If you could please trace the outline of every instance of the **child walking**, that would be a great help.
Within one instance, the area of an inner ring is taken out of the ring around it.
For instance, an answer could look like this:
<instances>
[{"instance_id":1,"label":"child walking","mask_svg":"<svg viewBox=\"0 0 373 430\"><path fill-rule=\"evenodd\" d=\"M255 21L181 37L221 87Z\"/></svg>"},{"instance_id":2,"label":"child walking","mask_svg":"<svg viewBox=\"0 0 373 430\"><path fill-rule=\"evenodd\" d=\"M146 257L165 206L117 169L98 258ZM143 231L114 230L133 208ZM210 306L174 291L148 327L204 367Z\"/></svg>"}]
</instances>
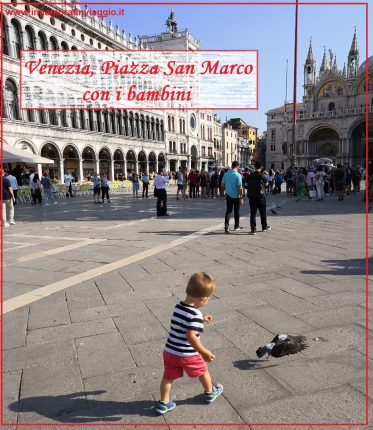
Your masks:
<instances>
[{"instance_id":1,"label":"child walking","mask_svg":"<svg viewBox=\"0 0 373 430\"><path fill-rule=\"evenodd\" d=\"M211 404L223 391L223 385L213 385L206 363L215 359L215 355L203 346L200 340L200 334L203 330L204 323L209 324L213 318L210 314L203 315L199 309L207 304L216 287L215 279L203 272L196 272L190 279L187 284L185 300L176 304L171 320L171 325L168 339L163 353L164 363L164 372L160 387L161 400L157 404L156 411L162 415L175 408L176 405L170 399L170 394L173 381L183 376L184 371L190 377L198 377L204 389L204 395L207 402Z\"/></svg>"}]
</instances>

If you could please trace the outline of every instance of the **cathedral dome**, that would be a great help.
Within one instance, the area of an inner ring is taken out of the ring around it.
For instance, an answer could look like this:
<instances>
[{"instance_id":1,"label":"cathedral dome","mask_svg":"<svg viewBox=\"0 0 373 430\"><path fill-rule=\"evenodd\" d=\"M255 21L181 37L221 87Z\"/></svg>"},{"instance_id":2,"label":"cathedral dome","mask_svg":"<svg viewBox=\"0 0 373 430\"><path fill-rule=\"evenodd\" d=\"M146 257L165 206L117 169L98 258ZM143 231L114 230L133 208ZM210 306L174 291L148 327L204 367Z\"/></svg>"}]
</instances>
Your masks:
<instances>
[{"instance_id":1,"label":"cathedral dome","mask_svg":"<svg viewBox=\"0 0 373 430\"><path fill-rule=\"evenodd\" d=\"M365 73L366 61L364 61L360 66L358 70L358 73L361 74ZM368 70L369 70L373 69L373 55L368 58Z\"/></svg>"}]
</instances>

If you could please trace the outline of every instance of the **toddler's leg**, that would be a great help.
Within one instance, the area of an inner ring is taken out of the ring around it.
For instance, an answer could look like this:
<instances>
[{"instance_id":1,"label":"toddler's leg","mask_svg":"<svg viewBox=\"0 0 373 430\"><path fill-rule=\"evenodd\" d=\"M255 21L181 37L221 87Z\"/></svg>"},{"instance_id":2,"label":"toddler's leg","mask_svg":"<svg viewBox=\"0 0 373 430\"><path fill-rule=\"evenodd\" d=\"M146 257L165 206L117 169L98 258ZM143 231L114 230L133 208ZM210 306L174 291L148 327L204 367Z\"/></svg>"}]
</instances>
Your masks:
<instances>
[{"instance_id":1,"label":"toddler's leg","mask_svg":"<svg viewBox=\"0 0 373 430\"><path fill-rule=\"evenodd\" d=\"M162 379L160 387L161 401L165 403L169 403L170 401L170 394L173 381L171 380Z\"/></svg>"},{"instance_id":2,"label":"toddler's leg","mask_svg":"<svg viewBox=\"0 0 373 430\"><path fill-rule=\"evenodd\" d=\"M211 392L212 390L212 382L211 377L208 370L203 374L203 375L198 378L203 386L205 392Z\"/></svg>"}]
</instances>

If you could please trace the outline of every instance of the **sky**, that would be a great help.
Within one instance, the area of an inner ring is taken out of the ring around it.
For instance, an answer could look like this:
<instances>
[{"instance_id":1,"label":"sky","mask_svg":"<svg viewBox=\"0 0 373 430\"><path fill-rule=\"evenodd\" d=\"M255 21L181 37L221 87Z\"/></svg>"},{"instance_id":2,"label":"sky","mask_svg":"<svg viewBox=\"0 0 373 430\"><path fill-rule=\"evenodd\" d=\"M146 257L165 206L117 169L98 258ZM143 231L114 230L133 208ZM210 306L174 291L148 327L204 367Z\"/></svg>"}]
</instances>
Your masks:
<instances>
[{"instance_id":1,"label":"sky","mask_svg":"<svg viewBox=\"0 0 373 430\"><path fill-rule=\"evenodd\" d=\"M119 5L126 10L124 17L113 18L113 25L118 25L133 37L139 35L154 35L166 30L165 23L172 6L179 30L188 29L193 36L201 41L200 49L259 49L259 109L255 111L217 111L218 117L225 121L226 117L240 117L252 126L257 127L259 135L266 130L266 111L284 104L286 93L286 63L288 59L288 82L287 102L293 102L293 72L295 5L266 4L251 5L179 5L170 2L166 5ZM325 46L329 61L329 48L335 53L338 68L342 69L347 58L356 25L356 30L361 64L365 59L365 41L366 37L365 6L359 5L303 5L299 2L298 39L297 102L302 101L303 91L303 69L311 37L316 66L319 71ZM370 22L373 22L372 6L369 14ZM105 6L97 2L102 8L116 5ZM368 54L373 55L370 48ZM112 3L122 3L111 0Z\"/></svg>"}]
</instances>

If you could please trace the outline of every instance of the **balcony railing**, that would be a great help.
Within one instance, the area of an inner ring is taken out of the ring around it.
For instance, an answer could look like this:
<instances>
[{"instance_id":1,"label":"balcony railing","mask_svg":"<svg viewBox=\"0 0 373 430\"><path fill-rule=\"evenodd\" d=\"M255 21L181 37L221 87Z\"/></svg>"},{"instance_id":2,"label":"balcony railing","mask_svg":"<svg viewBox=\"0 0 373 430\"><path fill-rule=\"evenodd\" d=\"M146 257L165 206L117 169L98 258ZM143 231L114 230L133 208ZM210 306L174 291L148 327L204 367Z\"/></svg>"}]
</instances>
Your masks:
<instances>
[{"instance_id":1,"label":"balcony railing","mask_svg":"<svg viewBox=\"0 0 373 430\"><path fill-rule=\"evenodd\" d=\"M347 116L362 115L366 114L366 106L361 106L359 107L351 108L335 110L324 112L319 112L321 111L309 113L296 113L296 120L304 120L328 118L334 118ZM292 121L292 114L284 115L284 121ZM373 106L368 106L368 113L373 113Z\"/></svg>"}]
</instances>

